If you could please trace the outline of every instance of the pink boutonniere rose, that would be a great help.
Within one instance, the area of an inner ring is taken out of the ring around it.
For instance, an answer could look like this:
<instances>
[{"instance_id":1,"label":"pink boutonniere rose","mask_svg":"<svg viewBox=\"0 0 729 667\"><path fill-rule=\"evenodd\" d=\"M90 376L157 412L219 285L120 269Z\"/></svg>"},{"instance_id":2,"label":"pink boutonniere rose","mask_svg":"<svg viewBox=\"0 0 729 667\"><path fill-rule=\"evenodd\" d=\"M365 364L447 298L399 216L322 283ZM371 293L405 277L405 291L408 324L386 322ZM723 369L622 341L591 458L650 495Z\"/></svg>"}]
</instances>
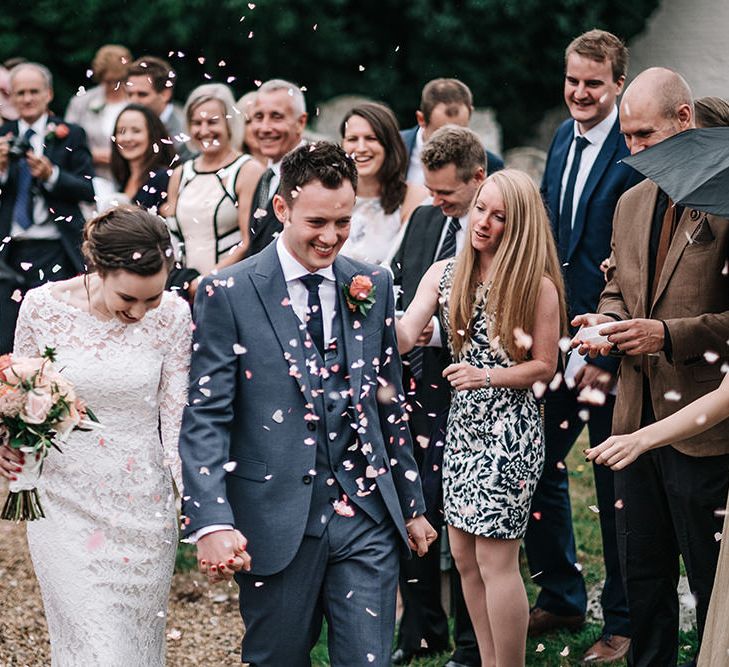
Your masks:
<instances>
[{"instance_id":1,"label":"pink boutonniere rose","mask_svg":"<svg viewBox=\"0 0 729 667\"><path fill-rule=\"evenodd\" d=\"M63 123L57 125L52 122L46 125L46 129L45 142L47 143L51 141L59 140L61 141L68 137L70 130L68 126Z\"/></svg>"},{"instance_id":2,"label":"pink boutonniere rose","mask_svg":"<svg viewBox=\"0 0 729 667\"><path fill-rule=\"evenodd\" d=\"M358 312L365 317L375 302L375 288L370 277L360 274L353 277L349 285L343 285L343 290L347 306L351 312Z\"/></svg>"}]
</instances>

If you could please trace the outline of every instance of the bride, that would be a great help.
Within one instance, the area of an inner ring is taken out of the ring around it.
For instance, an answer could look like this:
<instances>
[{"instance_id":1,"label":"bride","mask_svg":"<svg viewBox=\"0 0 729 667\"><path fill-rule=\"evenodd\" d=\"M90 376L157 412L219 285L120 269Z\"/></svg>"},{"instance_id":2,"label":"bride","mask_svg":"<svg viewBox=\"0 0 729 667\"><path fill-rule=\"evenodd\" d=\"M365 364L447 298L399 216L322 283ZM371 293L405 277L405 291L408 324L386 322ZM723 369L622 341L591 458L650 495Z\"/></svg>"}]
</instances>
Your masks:
<instances>
[{"instance_id":1,"label":"bride","mask_svg":"<svg viewBox=\"0 0 729 667\"><path fill-rule=\"evenodd\" d=\"M64 281L52 282L28 292L21 307L15 337L14 355L39 356L47 345L56 349L58 366L98 417L102 427L89 432L74 431L62 446L63 454L50 452L38 485L46 518L27 524L30 552L43 597L50 637L53 666L103 665L107 667L164 666L166 609L178 538L173 479L182 493L177 443L188 378L191 330L189 308L181 298L163 290L173 258L168 230L162 220L137 208L121 207L109 211L85 224L83 250L91 273ZM6 447L0 447L0 474L10 479L23 467L22 455Z\"/></svg>"}]
</instances>

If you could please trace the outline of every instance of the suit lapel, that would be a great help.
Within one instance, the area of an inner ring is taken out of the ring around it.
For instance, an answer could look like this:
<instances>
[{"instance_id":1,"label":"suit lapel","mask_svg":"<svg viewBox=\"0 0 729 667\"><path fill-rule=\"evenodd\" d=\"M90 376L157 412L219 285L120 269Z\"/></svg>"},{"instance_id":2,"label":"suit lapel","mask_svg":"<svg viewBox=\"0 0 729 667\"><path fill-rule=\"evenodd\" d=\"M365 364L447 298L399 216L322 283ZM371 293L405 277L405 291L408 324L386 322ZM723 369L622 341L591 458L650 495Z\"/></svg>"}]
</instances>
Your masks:
<instances>
[{"instance_id":1,"label":"suit lapel","mask_svg":"<svg viewBox=\"0 0 729 667\"><path fill-rule=\"evenodd\" d=\"M439 207L433 207L432 213L427 223L426 232L423 236L423 252L421 258L426 270L436 259L436 253L443 229L443 225L447 218Z\"/></svg>"},{"instance_id":2,"label":"suit lapel","mask_svg":"<svg viewBox=\"0 0 729 667\"><path fill-rule=\"evenodd\" d=\"M336 282L337 306L341 317L343 336L343 341L352 391L352 402L354 406L358 403L362 385L363 349L364 334L366 322L359 313L353 313L347 306L343 291L343 286L349 285L352 279L357 273L357 269L346 257L338 256L334 263L334 271Z\"/></svg>"},{"instance_id":3,"label":"suit lapel","mask_svg":"<svg viewBox=\"0 0 729 667\"><path fill-rule=\"evenodd\" d=\"M589 174L579 200L570 240L568 260L572 255L585 228L587 206L599 182L608 168L615 160L615 154L618 140L620 140L619 127L619 121L617 118L605 140Z\"/></svg>"},{"instance_id":4,"label":"suit lapel","mask_svg":"<svg viewBox=\"0 0 729 667\"><path fill-rule=\"evenodd\" d=\"M671 276L692 235L701 223L705 215L691 209L685 208L680 220L677 225L673 238L669 247L656 290L652 306L656 303L664 291Z\"/></svg>"},{"instance_id":5,"label":"suit lapel","mask_svg":"<svg viewBox=\"0 0 729 667\"><path fill-rule=\"evenodd\" d=\"M250 278L269 319L271 326L289 365L290 374L294 377L299 385L307 403L314 405L306 369L304 352L299 328L301 324L289 302L289 295L276 251L276 244L272 243L258 254L258 269Z\"/></svg>"},{"instance_id":6,"label":"suit lapel","mask_svg":"<svg viewBox=\"0 0 729 667\"><path fill-rule=\"evenodd\" d=\"M636 227L638 237L635 241L639 250L639 261L640 283L643 293L643 297L637 306L635 317L647 317L650 311L650 294L648 289L649 279L648 273L649 269L650 235L657 194L657 187L653 182L647 181L646 187L647 191L645 196L634 198L636 205L635 211L630 214L633 220L637 222Z\"/></svg>"},{"instance_id":7,"label":"suit lapel","mask_svg":"<svg viewBox=\"0 0 729 667\"><path fill-rule=\"evenodd\" d=\"M574 130L572 122L565 126L564 136L558 138L554 148L554 158L557 168L550 170L548 188L550 195L547 204L551 222L555 231L555 237L558 238L558 232L559 208L562 183L562 177L565 169L570 146L572 142Z\"/></svg>"}]
</instances>

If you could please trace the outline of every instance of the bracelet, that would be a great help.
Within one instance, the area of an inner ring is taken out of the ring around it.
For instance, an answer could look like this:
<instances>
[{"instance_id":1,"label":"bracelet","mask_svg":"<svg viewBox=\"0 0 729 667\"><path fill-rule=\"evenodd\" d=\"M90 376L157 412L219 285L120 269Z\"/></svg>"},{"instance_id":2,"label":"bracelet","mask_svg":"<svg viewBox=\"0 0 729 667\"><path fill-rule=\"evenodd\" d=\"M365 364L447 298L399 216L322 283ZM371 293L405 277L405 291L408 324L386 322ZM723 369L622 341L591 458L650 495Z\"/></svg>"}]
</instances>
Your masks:
<instances>
[{"instance_id":1,"label":"bracelet","mask_svg":"<svg viewBox=\"0 0 729 667\"><path fill-rule=\"evenodd\" d=\"M484 369L486 373L486 381L485 388L490 389L492 385L492 382L490 373L488 368L484 368Z\"/></svg>"}]
</instances>

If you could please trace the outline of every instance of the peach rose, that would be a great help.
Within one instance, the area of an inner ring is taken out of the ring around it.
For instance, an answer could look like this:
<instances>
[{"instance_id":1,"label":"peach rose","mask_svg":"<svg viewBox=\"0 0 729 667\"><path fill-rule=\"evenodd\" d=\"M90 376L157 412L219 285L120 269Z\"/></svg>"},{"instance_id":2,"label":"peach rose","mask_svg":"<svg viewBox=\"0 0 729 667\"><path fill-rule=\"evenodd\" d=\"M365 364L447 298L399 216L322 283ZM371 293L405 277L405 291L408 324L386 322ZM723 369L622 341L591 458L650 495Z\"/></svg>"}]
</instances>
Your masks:
<instances>
[{"instance_id":1,"label":"peach rose","mask_svg":"<svg viewBox=\"0 0 729 667\"><path fill-rule=\"evenodd\" d=\"M29 378L40 370L45 360L41 358L33 358L19 357L12 360L11 365L6 368L4 372L7 381L14 384Z\"/></svg>"},{"instance_id":2,"label":"peach rose","mask_svg":"<svg viewBox=\"0 0 729 667\"><path fill-rule=\"evenodd\" d=\"M358 275L353 278L349 288L350 295L355 299L360 300L364 300L368 298L373 286L371 279L367 276L362 275Z\"/></svg>"},{"instance_id":3,"label":"peach rose","mask_svg":"<svg viewBox=\"0 0 729 667\"><path fill-rule=\"evenodd\" d=\"M34 390L27 393L26 398L25 406L20 416L26 423L33 424L40 424L44 422L47 417L49 412L53 406L53 399L50 393Z\"/></svg>"},{"instance_id":4,"label":"peach rose","mask_svg":"<svg viewBox=\"0 0 729 667\"><path fill-rule=\"evenodd\" d=\"M55 134L58 139L62 140L68 137L70 130L67 125L62 123L55 129Z\"/></svg>"},{"instance_id":5,"label":"peach rose","mask_svg":"<svg viewBox=\"0 0 729 667\"><path fill-rule=\"evenodd\" d=\"M6 377L4 372L12 363L12 358L10 354L5 354L0 356L0 381L6 381Z\"/></svg>"}]
</instances>

